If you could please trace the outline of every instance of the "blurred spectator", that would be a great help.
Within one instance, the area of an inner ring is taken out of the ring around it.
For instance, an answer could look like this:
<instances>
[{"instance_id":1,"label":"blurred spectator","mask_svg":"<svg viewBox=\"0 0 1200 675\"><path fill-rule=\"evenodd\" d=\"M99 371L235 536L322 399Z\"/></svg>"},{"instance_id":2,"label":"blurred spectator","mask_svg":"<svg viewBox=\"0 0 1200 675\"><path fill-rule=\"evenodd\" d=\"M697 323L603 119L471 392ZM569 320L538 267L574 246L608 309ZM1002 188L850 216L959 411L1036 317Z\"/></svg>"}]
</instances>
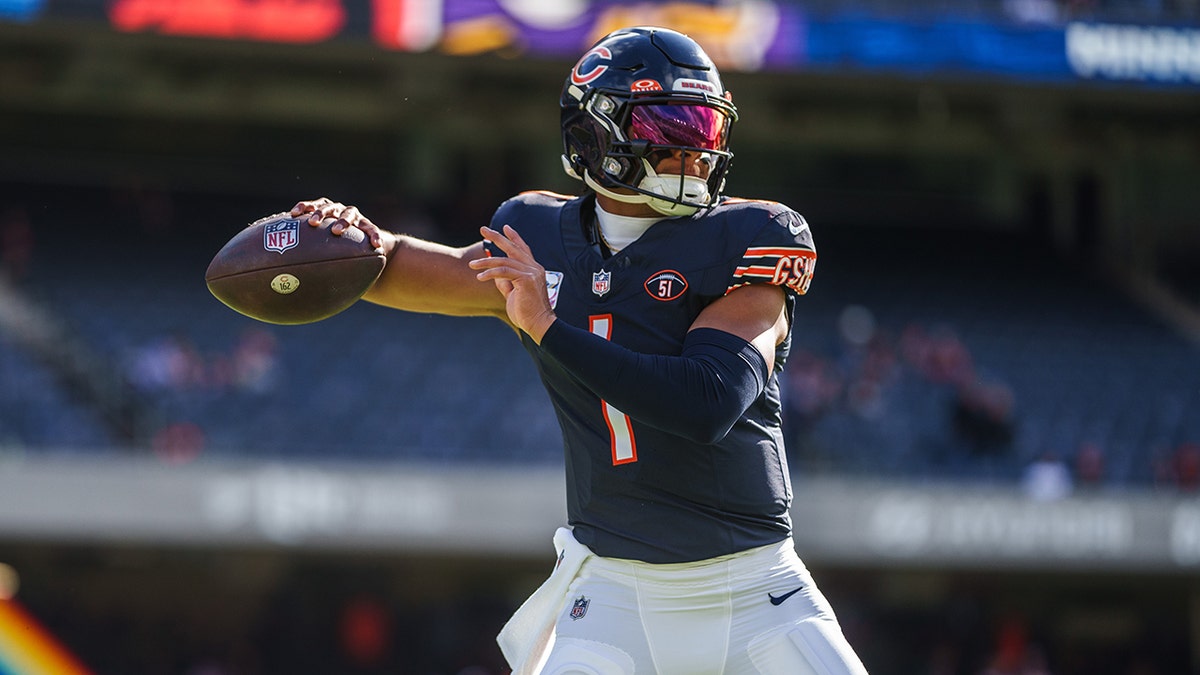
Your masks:
<instances>
[{"instance_id":1,"label":"blurred spectator","mask_svg":"<svg viewBox=\"0 0 1200 675\"><path fill-rule=\"evenodd\" d=\"M904 360L919 373L932 382L940 384L963 384L974 378L974 366L971 354L952 328L942 325L929 332L919 324L911 323L902 331L900 347Z\"/></svg>"},{"instance_id":2,"label":"blurred spectator","mask_svg":"<svg viewBox=\"0 0 1200 675\"><path fill-rule=\"evenodd\" d=\"M996 456L1009 452L1016 432L1014 396L1010 386L996 380L982 380L975 369L974 358L953 327L941 323L931 329L916 321L906 324L897 341L876 325L874 315L863 306L847 305L838 316L838 352L835 359L800 350L794 352L785 370L784 404L797 448L812 444L815 426L828 416L847 413L862 421L882 423L898 415L916 415L919 408L899 399L898 391L914 392L906 378L915 378L925 393L946 392L951 401L949 432L975 456Z\"/></svg>"},{"instance_id":3,"label":"blurred spectator","mask_svg":"<svg viewBox=\"0 0 1200 675\"><path fill-rule=\"evenodd\" d=\"M151 449L156 456L167 463L178 464L190 462L196 458L203 452L206 442L205 432L198 426L190 422L175 422L165 426L154 435L151 441Z\"/></svg>"},{"instance_id":4,"label":"blurred spectator","mask_svg":"<svg viewBox=\"0 0 1200 675\"><path fill-rule=\"evenodd\" d=\"M29 272L34 250L34 232L25 209L18 207L10 207L0 218L0 266L12 281L21 281Z\"/></svg>"},{"instance_id":5,"label":"blurred spectator","mask_svg":"<svg viewBox=\"0 0 1200 675\"><path fill-rule=\"evenodd\" d=\"M1002 622L996 633L994 649L986 666L981 670L980 675L1050 675L1040 648L1031 642L1028 633L1028 628L1023 620L1018 618L1008 618Z\"/></svg>"},{"instance_id":6,"label":"blurred spectator","mask_svg":"<svg viewBox=\"0 0 1200 675\"><path fill-rule=\"evenodd\" d=\"M1080 486L1097 486L1103 483L1106 469L1104 453L1099 444L1092 442L1084 442L1080 446L1075 458L1074 470L1075 480Z\"/></svg>"},{"instance_id":7,"label":"blurred spectator","mask_svg":"<svg viewBox=\"0 0 1200 675\"><path fill-rule=\"evenodd\" d=\"M245 330L241 335L233 351L233 383L237 388L257 393L266 393L274 389L278 378L278 341L274 334L263 328L255 326Z\"/></svg>"},{"instance_id":8,"label":"blurred spectator","mask_svg":"<svg viewBox=\"0 0 1200 675\"><path fill-rule=\"evenodd\" d=\"M135 387L144 392L179 391L194 388L204 384L207 380L205 362L189 337L180 331L166 336L138 350L134 357L130 378Z\"/></svg>"},{"instance_id":9,"label":"blurred spectator","mask_svg":"<svg viewBox=\"0 0 1200 675\"><path fill-rule=\"evenodd\" d=\"M839 315L838 324L839 336L848 344L857 347L862 347L868 344L876 335L876 321L872 312L863 306L854 304L845 306Z\"/></svg>"},{"instance_id":10,"label":"blurred spectator","mask_svg":"<svg viewBox=\"0 0 1200 675\"><path fill-rule=\"evenodd\" d=\"M1165 459L1161 459L1157 462L1156 471L1157 479L1160 484L1173 486L1184 491L1196 491L1200 486L1200 444L1189 442L1185 442L1176 447Z\"/></svg>"},{"instance_id":11,"label":"blurred spectator","mask_svg":"<svg viewBox=\"0 0 1200 675\"><path fill-rule=\"evenodd\" d=\"M1061 499L1070 495L1073 486L1071 471L1063 460L1054 453L1045 453L1027 466L1024 471L1022 478L1022 488L1030 498L1039 501L1047 501Z\"/></svg>"},{"instance_id":12,"label":"blurred spectator","mask_svg":"<svg viewBox=\"0 0 1200 675\"><path fill-rule=\"evenodd\" d=\"M862 418L871 419L878 419L889 413L887 391L897 378L897 361L893 346L884 333L876 333L868 342L848 387L847 394L848 403L852 411Z\"/></svg>"},{"instance_id":13,"label":"blurred spectator","mask_svg":"<svg viewBox=\"0 0 1200 675\"><path fill-rule=\"evenodd\" d=\"M252 326L242 332L230 352L216 354L206 359L196 347L190 337L180 330L136 349L130 369L130 380L140 390L147 393L234 389L261 394L270 393L277 387L280 374L278 341L274 333L262 327Z\"/></svg>"},{"instance_id":14,"label":"blurred spectator","mask_svg":"<svg viewBox=\"0 0 1200 675\"><path fill-rule=\"evenodd\" d=\"M999 383L972 380L957 387L952 409L952 423L956 436L967 444L974 455L991 456L1005 454L1010 448L1014 435L1013 396L1008 387Z\"/></svg>"},{"instance_id":15,"label":"blurred spectator","mask_svg":"<svg viewBox=\"0 0 1200 675\"><path fill-rule=\"evenodd\" d=\"M799 351L791 355L785 371L784 413L788 418L787 423L794 432L806 434L836 405L842 390L842 378L832 363L807 351Z\"/></svg>"},{"instance_id":16,"label":"blurred spectator","mask_svg":"<svg viewBox=\"0 0 1200 675\"><path fill-rule=\"evenodd\" d=\"M873 313L861 305L848 305L841 311L838 322L839 335L845 349L841 359L846 382L846 402L851 412L863 419L878 419L887 414L886 388L896 379L896 359L895 350L885 334L878 330Z\"/></svg>"},{"instance_id":17,"label":"blurred spectator","mask_svg":"<svg viewBox=\"0 0 1200 675\"><path fill-rule=\"evenodd\" d=\"M1055 24L1061 19L1059 4L1052 0L1004 0L1003 4L1006 14L1012 19L1019 23L1042 24Z\"/></svg>"},{"instance_id":18,"label":"blurred spectator","mask_svg":"<svg viewBox=\"0 0 1200 675\"><path fill-rule=\"evenodd\" d=\"M1176 449L1174 466L1176 484L1179 488L1189 491L1195 491L1200 485L1200 444L1190 443L1184 443Z\"/></svg>"},{"instance_id":19,"label":"blurred spectator","mask_svg":"<svg viewBox=\"0 0 1200 675\"><path fill-rule=\"evenodd\" d=\"M1062 14L1065 19L1071 20L1091 17L1096 9L1096 0L1059 0L1062 10Z\"/></svg>"},{"instance_id":20,"label":"blurred spectator","mask_svg":"<svg viewBox=\"0 0 1200 675\"><path fill-rule=\"evenodd\" d=\"M351 599L342 607L339 619L339 640L342 655L353 667L355 672L383 672L391 650L390 637L393 631L392 621L388 608L381 602L369 596L359 596Z\"/></svg>"}]
</instances>

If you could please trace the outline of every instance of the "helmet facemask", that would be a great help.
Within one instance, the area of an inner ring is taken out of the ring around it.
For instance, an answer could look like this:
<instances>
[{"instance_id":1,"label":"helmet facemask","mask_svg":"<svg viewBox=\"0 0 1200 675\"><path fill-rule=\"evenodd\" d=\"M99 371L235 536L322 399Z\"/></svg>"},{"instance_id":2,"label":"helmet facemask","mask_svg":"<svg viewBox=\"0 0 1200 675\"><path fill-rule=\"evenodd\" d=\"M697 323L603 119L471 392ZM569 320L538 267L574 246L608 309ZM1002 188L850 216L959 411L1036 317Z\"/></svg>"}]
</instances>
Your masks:
<instances>
[{"instance_id":1,"label":"helmet facemask","mask_svg":"<svg viewBox=\"0 0 1200 675\"><path fill-rule=\"evenodd\" d=\"M564 166L597 192L626 203L642 203L667 216L687 216L710 206L723 189L732 153L727 150L729 129L737 114L727 100L708 96L682 96L659 92L649 95L636 95L593 89L584 94L574 122L588 131L579 135L578 144L567 143L571 156L564 156ZM679 173L658 173L659 162L678 154ZM701 176L689 175L684 167L701 162L708 172Z\"/></svg>"}]
</instances>

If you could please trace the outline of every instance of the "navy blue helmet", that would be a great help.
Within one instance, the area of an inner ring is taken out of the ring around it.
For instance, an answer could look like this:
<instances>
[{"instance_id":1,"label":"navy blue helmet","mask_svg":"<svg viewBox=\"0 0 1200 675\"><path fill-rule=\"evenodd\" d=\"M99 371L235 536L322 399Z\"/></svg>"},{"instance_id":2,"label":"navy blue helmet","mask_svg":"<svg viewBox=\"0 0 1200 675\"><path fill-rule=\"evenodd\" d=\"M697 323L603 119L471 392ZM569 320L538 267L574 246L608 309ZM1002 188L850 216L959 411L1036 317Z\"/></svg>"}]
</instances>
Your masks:
<instances>
[{"instance_id":1,"label":"navy blue helmet","mask_svg":"<svg viewBox=\"0 0 1200 675\"><path fill-rule=\"evenodd\" d=\"M596 191L623 202L646 203L664 215L683 216L712 205L723 190L732 155L728 148L730 126L738 116L713 61L694 40L676 31L654 27L635 27L618 30L602 38L579 60L566 79L560 100L564 169ZM699 156L709 168L706 178L678 174L658 175L654 168L666 153L683 152L690 162Z\"/></svg>"}]
</instances>

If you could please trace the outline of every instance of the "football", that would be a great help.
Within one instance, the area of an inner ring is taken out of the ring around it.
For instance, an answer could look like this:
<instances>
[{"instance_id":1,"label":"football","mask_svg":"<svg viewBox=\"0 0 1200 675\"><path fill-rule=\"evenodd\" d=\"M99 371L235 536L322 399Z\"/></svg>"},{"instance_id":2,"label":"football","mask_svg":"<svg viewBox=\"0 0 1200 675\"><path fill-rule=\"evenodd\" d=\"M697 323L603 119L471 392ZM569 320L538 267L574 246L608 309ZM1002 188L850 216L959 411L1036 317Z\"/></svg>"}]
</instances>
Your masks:
<instances>
[{"instance_id":1,"label":"football","mask_svg":"<svg viewBox=\"0 0 1200 675\"><path fill-rule=\"evenodd\" d=\"M207 268L205 279L210 292L224 304L240 313L263 322L288 325L312 323L342 312L362 297L380 275L386 262L385 254L374 249L362 231L353 227L336 236L328 230L334 219L328 219L319 226L309 225L307 215L296 217L281 213L257 220L239 232L219 250Z\"/></svg>"}]
</instances>

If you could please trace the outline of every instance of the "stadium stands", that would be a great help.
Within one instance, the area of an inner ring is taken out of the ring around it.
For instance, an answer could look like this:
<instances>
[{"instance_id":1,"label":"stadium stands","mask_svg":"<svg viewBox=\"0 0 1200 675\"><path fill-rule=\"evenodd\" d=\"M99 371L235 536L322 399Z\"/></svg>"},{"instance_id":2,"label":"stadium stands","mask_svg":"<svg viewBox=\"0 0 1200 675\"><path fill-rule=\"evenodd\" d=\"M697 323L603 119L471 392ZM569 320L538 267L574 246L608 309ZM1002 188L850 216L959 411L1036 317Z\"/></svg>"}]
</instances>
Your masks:
<instances>
[{"instance_id":1,"label":"stadium stands","mask_svg":"<svg viewBox=\"0 0 1200 675\"><path fill-rule=\"evenodd\" d=\"M177 444L201 444L205 453L267 458L522 461L539 461L558 456L558 432L543 403L544 395L514 334L498 322L388 312L364 303L331 321L304 326L272 326L241 317L215 300L203 285L203 271L210 257L230 234L231 225L213 226L209 234L182 235L185 226L160 234L123 230L132 224L117 220L104 232L80 230L67 223L71 242L63 251L43 248L22 285L28 297L53 313L82 338L80 342L124 372L160 426L141 439L143 445L177 458ZM23 406L4 406L16 419L3 423L31 453L47 446L51 426L67 412L22 415ZM29 360L5 344L3 364ZM247 206L247 214L259 213L263 206ZM182 215L188 229L196 216ZM197 427L201 436L180 431Z\"/></svg>"},{"instance_id":2,"label":"stadium stands","mask_svg":"<svg viewBox=\"0 0 1200 675\"><path fill-rule=\"evenodd\" d=\"M82 449L110 450L113 443L103 424L94 411L71 399L69 392L55 380L53 373L36 362L9 340L0 335L0 407L3 411L0 427L0 457L28 452L78 452Z\"/></svg>"},{"instance_id":3,"label":"stadium stands","mask_svg":"<svg viewBox=\"0 0 1200 675\"><path fill-rule=\"evenodd\" d=\"M905 333L921 328L955 337L968 352L967 379L991 384L1012 394L1012 443L997 455L971 457L969 443L947 432L953 398L961 387L926 374L904 356L886 395L889 414L880 420L835 421L861 434L875 434L901 455L892 457L887 450L857 451L866 470L882 465L912 476L964 471L968 474L1014 478L1032 461L1048 454L1069 462L1085 442L1104 448L1110 480L1145 484L1154 480L1152 456L1195 437L1199 412L1194 384L1200 374L1200 353L1194 345L1125 295L1118 279L1105 277L1104 271L1037 253L1036 244L1011 237L980 237L972 244L958 240L940 245L905 245L898 236L875 232L876 252L847 251L833 259L826 253L809 303L820 316L817 325L835 325L842 306L851 302L870 308L883 336L903 343ZM812 345L808 332L801 331L798 340ZM863 439L831 446L860 445L871 441ZM928 236L926 242L938 241L942 236Z\"/></svg>"},{"instance_id":4,"label":"stadium stands","mask_svg":"<svg viewBox=\"0 0 1200 675\"><path fill-rule=\"evenodd\" d=\"M813 290L801 305L791 367L786 371L785 394L792 412L792 469L806 473L876 473L916 479L955 478L1014 481L1039 457L1072 463L1081 447L1090 444L1101 450L1105 483L1146 485L1168 480L1163 464L1180 444L1200 440L1200 350L1124 295L1120 282L1086 266L1055 258L1017 235L883 230L820 231L821 264ZM203 268L229 230L179 238L191 225L158 237L127 233L120 245L96 233L75 232L78 249L48 257L44 247L23 289L77 331L82 343L124 371L157 422L140 443L174 462L202 455L321 461L382 461L535 463L559 461L559 433L532 367L512 332L497 321L405 314L362 303L332 320L305 326L273 327L238 316L211 297L202 283ZM54 384L53 377L5 342L0 344L0 375L6 400L0 418L7 444L38 453L60 447L110 447L119 443L96 416ZM120 265L98 252L108 247L128 256ZM812 391L814 366L822 368L823 393Z\"/></svg>"}]
</instances>

